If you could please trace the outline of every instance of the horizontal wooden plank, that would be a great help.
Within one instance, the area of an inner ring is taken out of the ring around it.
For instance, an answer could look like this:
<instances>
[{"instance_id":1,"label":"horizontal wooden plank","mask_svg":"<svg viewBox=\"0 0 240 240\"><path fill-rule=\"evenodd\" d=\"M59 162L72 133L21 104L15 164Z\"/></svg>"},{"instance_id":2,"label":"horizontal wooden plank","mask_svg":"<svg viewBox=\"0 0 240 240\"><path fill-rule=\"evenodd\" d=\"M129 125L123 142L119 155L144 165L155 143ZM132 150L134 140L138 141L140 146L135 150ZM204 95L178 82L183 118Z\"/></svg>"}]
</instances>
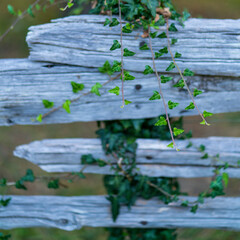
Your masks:
<instances>
[{"instance_id":1,"label":"horizontal wooden plank","mask_svg":"<svg viewBox=\"0 0 240 240\"><path fill-rule=\"evenodd\" d=\"M93 227L117 227L140 228L210 228L223 229L240 230L240 198L221 197L214 199L206 199L205 203L200 205L196 214L190 212L190 208L181 207L179 203L173 203L166 205L160 201L155 199L146 201L144 200L138 200L131 210L124 206L121 209L120 215L115 223L111 220L110 207L109 203L104 196L87 196L71 197L49 196L12 196L12 200L9 206L4 208L0 208L0 229L26 228L33 227L57 228L69 231L79 229L86 226ZM183 197L187 200L192 201L196 199L192 197Z\"/></svg>"},{"instance_id":2,"label":"horizontal wooden plank","mask_svg":"<svg viewBox=\"0 0 240 240\"><path fill-rule=\"evenodd\" d=\"M47 63L33 62L27 59L0 59L0 125L27 124L39 124L32 121L39 113L43 114L48 111L42 106L42 99L47 99L54 102L56 106L61 106L66 99L72 99L80 95L72 93L70 81L73 81L85 84L86 87L84 93L88 92L96 82L103 84L109 79L106 75L99 73L97 69ZM102 95L101 97L91 94L82 98L78 101L71 104L71 114L67 114L63 108L44 119L43 123L66 123L80 121L87 121L140 118L155 117L165 113L161 101L148 101L149 97L152 95L154 90L158 90L157 82L154 76L146 76L140 73L134 73L136 80L125 82L125 98L134 102L124 108L120 108L121 104L121 97L108 93L108 90L120 84L120 80L115 80L103 87L100 91ZM207 111L215 113L240 111L239 99L240 91L240 79L228 76L211 76L197 75L192 78L190 88L194 89L195 87L204 91L204 93L197 97L196 101L201 111ZM179 107L169 110L170 116L189 115L195 115L198 113L194 110L186 111L185 108L191 101L185 89L180 90L172 87L180 78L176 75L172 74L174 81L162 85L166 100L170 100L180 103Z\"/></svg>"},{"instance_id":3,"label":"horizontal wooden plank","mask_svg":"<svg viewBox=\"0 0 240 240\"><path fill-rule=\"evenodd\" d=\"M102 26L106 16L86 15L72 16L66 18L54 20L52 23L31 27L27 37L27 41L31 50L30 55L30 59L38 61L43 61L76 65L86 67L100 67L107 60L111 61L120 59L120 49L113 51L109 51L114 39L120 39L120 25L112 28ZM178 43L172 46L173 53L177 51L182 53L182 57L177 61L181 69L190 68L198 75L229 76L236 77L240 76L240 20L226 20L191 18L185 24L185 29L177 24L179 29L177 33L171 33L171 37L179 39ZM142 41L148 43L148 39L141 37L142 31L141 29L130 34L124 34L123 41L123 45L136 52L135 57L125 58L125 68L131 71L138 72L144 70L145 65L152 65L151 56L150 51L140 51L139 46ZM156 61L159 72L164 73L171 60L170 53ZM167 45L167 40L157 38L153 40L153 48L155 52ZM165 27L160 27L159 32L166 31Z\"/></svg>"},{"instance_id":4,"label":"horizontal wooden plank","mask_svg":"<svg viewBox=\"0 0 240 240\"><path fill-rule=\"evenodd\" d=\"M225 162L228 162L230 167L226 170L231 178L240 178L240 170L238 161L240 160L240 138L220 137L212 137L208 138L190 139L195 147L186 148L190 140L176 140L177 144L181 151L177 152L166 147L169 142L150 139L138 139L137 160L137 166L142 174L157 177L181 177L185 178L202 177L209 177L214 175L213 171L215 166L224 165ZM95 158L99 158L111 161L113 164L117 161L109 156L105 156L99 139L46 139L48 140L36 141L26 145L18 146L14 152L14 155L27 160L37 165L44 170L48 172L67 172L80 171L83 166L80 159L83 154L92 154ZM83 171L87 173L109 174L113 173L109 166L103 167L99 167L94 165L90 165ZM208 159L200 159L204 155L196 149L201 145L206 146L206 151L209 155ZM220 154L220 161L213 160L210 156L215 156L216 154Z\"/></svg>"}]
</instances>

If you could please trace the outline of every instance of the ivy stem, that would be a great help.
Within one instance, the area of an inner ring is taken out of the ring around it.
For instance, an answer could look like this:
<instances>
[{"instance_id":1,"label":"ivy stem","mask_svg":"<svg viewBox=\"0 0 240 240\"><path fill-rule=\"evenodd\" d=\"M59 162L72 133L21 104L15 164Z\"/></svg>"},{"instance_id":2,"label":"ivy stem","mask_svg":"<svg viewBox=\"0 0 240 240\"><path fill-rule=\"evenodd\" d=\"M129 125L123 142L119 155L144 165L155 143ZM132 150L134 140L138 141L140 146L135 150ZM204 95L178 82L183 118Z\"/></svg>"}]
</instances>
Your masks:
<instances>
[{"instance_id":1,"label":"ivy stem","mask_svg":"<svg viewBox=\"0 0 240 240\"><path fill-rule=\"evenodd\" d=\"M64 11L68 8L68 4L74 3L73 2L73 0L70 0L66 6L61 10Z\"/></svg>"},{"instance_id":2,"label":"ivy stem","mask_svg":"<svg viewBox=\"0 0 240 240\"><path fill-rule=\"evenodd\" d=\"M124 50L123 49L123 40L122 25L121 9L121 4L120 0L118 0L119 13L120 29L121 32L120 35L121 53L121 64L122 80L122 86L121 90L122 94L122 106L123 108L125 104L124 97L124 69L123 54Z\"/></svg>"},{"instance_id":3,"label":"ivy stem","mask_svg":"<svg viewBox=\"0 0 240 240\"><path fill-rule=\"evenodd\" d=\"M50 180L58 178L58 179L63 180L74 180L77 175L73 175L72 173L62 173L64 174L59 174L51 176L37 176L36 175L35 180L41 181L42 180ZM15 186L16 182L7 182L7 184L6 184L8 187ZM79 172L79 173L83 173L83 172L87 167L87 165L84 165ZM66 187L66 185L63 186L63 185L61 182L62 186L64 187Z\"/></svg>"},{"instance_id":4,"label":"ivy stem","mask_svg":"<svg viewBox=\"0 0 240 240\"><path fill-rule=\"evenodd\" d=\"M205 123L205 124L209 126L210 124L209 125L201 112L198 107L191 92L183 75L182 72L179 67L175 60L174 56L171 50L171 47L169 33L169 25L168 18L165 18L166 22L166 32L168 45L168 49L171 56L172 60L178 71L182 79L183 80L189 94L191 98L193 103L197 110L200 116Z\"/></svg>"},{"instance_id":5,"label":"ivy stem","mask_svg":"<svg viewBox=\"0 0 240 240\"><path fill-rule=\"evenodd\" d=\"M10 27L0 36L0 41L2 41L6 36L15 26L22 18L24 18L27 13L27 8L21 15L17 17ZM42 0L36 0L31 6L30 4L31 8L32 8L40 2Z\"/></svg>"},{"instance_id":6,"label":"ivy stem","mask_svg":"<svg viewBox=\"0 0 240 240\"><path fill-rule=\"evenodd\" d=\"M62 105L59 106L55 108L54 108L48 112L43 115L42 114L42 119L46 118L49 115L61 109L62 107ZM83 96L87 96L87 95L91 94L91 91L89 91L69 101L72 103L77 101L83 97ZM110 77L110 79L101 85L104 86L116 79L120 77L120 74L119 74L114 77Z\"/></svg>"},{"instance_id":7,"label":"ivy stem","mask_svg":"<svg viewBox=\"0 0 240 240\"><path fill-rule=\"evenodd\" d=\"M173 132L171 126L171 125L168 114L167 105L165 101L165 99L162 91L161 82L159 75L157 71L157 69L156 67L154 54L152 46L152 42L150 34L151 31L149 26L148 28L149 42L149 46L151 51L153 66L158 82L159 88L159 92L163 101L164 108L165 110L166 118L168 125L169 129L173 144L174 145L176 150L178 151L178 149L174 139Z\"/></svg>"},{"instance_id":8,"label":"ivy stem","mask_svg":"<svg viewBox=\"0 0 240 240\"><path fill-rule=\"evenodd\" d=\"M16 25L19 21L25 17L26 17L27 13L27 9L23 11L21 15L17 17L11 25L0 37L0 43L8 34ZM48 5L46 8L46 9L53 6L57 4L66 2L66 0L62 0L64 1L58 1ZM30 4L31 8L32 8L38 4L38 3L42 1L40 0L36 0L31 6ZM44 4L49 2L50 1L45 1L41 6L45 5Z\"/></svg>"}]
</instances>

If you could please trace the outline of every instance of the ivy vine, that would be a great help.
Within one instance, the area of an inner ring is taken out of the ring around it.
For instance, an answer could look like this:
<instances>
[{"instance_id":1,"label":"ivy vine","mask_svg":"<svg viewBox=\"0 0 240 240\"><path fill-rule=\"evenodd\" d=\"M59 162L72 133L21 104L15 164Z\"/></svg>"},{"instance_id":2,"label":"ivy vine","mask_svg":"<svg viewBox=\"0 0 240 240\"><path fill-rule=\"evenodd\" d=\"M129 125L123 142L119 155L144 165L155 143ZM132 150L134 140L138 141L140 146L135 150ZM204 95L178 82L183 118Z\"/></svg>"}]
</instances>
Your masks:
<instances>
[{"instance_id":1,"label":"ivy vine","mask_svg":"<svg viewBox=\"0 0 240 240\"><path fill-rule=\"evenodd\" d=\"M182 124L182 118L174 122L169 116L169 112L181 104L172 100L166 100L161 85L173 81L172 76L159 75L156 60L167 54L171 55L171 62L165 70L169 73L175 69L179 72L179 81L172 87L179 88L185 88L189 94L191 100L185 109L189 111L195 109L201 117L200 124L209 125L205 118L213 115L205 110L201 112L194 99L204 92L199 89L190 90L185 77L193 77L195 73L188 68L180 69L176 60L182 57L181 53L172 51L172 46L179 41L174 35L179 30L176 21L183 27L190 14L186 11L179 15L170 0L96 0L90 13L107 15L104 23L105 27L111 28L120 26L119 39L114 39L112 45L108 47L111 52L120 49L120 57L112 62L107 61L99 68L100 72L109 76L109 80L102 84L96 82L88 92L82 93L85 88L84 83L71 82L72 90L77 96L72 99L66 99L61 106L57 106L49 99L42 99L43 106L49 111L44 114L39 114L35 119L40 122L56 111L63 108L67 113L71 113L71 104L79 100L86 95L94 94L100 97L102 87L117 79L121 79L121 85L108 90L109 93L122 96L122 101L119 107L123 108L132 103L133 99L126 99L124 93L124 82L135 80L134 74L126 70L124 66L124 59L138 54L122 44L126 34L131 34L134 30L142 29L142 38L148 39L148 44L144 43L138 49L142 51L150 51L153 65L146 65L142 72L145 75L155 74L159 89L155 89L152 95L148 97L149 101L158 101L163 103L165 114L157 118L128 120L108 121L104 122L105 127L98 130L97 133L101 140L103 149L106 155L111 155L115 161L107 161L103 159L96 159L90 154L81 156L81 162L85 167L79 172L49 176L35 176L32 170L28 169L25 175L15 182L8 182L6 178L0 179L0 187L2 191L2 197L0 201L0 207L6 207L12 199L4 197L8 188L13 187L27 191L26 182L45 181L48 188L56 189L60 187L65 187L63 180L71 182L85 177L84 170L89 164L96 164L100 167L110 165L113 174L104 177L104 184L108 194L107 198L111 205L112 219L116 221L123 204L130 209L138 198L150 199L155 197L167 204L171 202L180 202L182 206L187 207L192 213L196 213L198 206L204 202L204 198L209 197L213 198L220 195L224 195L224 188L228 183L228 174L223 171L229 167L227 163L222 163L214 169L215 174L207 190L199 194L198 199L194 202L189 202L183 198L186 194L181 192L178 181L174 178L152 177L142 175L136 165L137 138L152 138L171 141L167 147L179 150L174 139L187 139L191 138L191 133L185 133ZM176 239L176 231L167 229L149 229L109 228L109 240L155 240L159 239L168 240ZM12 6L8 4L8 11L13 15L18 16L12 27L26 14L34 17L33 10L39 10L49 5L57 2L50 0L39 6L40 0L36 0L25 12L16 11ZM189 148L194 147L203 154L202 159L210 158L220 162L220 155L210 156L205 150L205 146L194 146L189 139ZM164 41L167 45L157 51L153 50L152 41ZM72 8L74 4L74 0L67 0L65 6L60 9L63 11ZM0 239L7 240L11 236L0 233ZM159 32L159 28L165 26L165 31ZM9 30L1 36L0 41L9 31Z\"/></svg>"}]
</instances>

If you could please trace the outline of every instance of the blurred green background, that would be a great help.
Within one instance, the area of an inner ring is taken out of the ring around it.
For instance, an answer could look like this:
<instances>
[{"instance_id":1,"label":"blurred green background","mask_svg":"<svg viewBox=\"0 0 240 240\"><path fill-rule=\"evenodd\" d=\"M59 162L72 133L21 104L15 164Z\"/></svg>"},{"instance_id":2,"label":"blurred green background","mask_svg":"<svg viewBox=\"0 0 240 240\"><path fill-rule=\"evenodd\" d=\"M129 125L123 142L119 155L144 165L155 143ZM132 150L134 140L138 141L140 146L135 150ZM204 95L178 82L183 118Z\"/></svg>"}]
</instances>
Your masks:
<instances>
[{"instance_id":1,"label":"blurred green background","mask_svg":"<svg viewBox=\"0 0 240 240\"><path fill-rule=\"evenodd\" d=\"M60 138L95 137L96 123L92 122L90 123L80 123L52 125L0 127L0 178L5 177L10 180L16 180L25 173L27 168L32 168L36 174L46 174L35 166L22 159L15 158L12 153L15 147L19 145L46 138ZM48 22L52 19L68 15L70 13L58 11L65 4L52 6L44 13L36 13L35 18L27 17L20 21L16 26L0 44L0 58L19 58L28 56L28 48L25 42L26 33L29 26ZM175 0L174 2L179 10L188 9L193 17L220 18L240 18L240 0ZM101 240L108 238L103 229L84 228L78 231L69 232L53 229L47 229L33 228L31 229L17 229L9 231L12 235L12 240L38 240L42 239L47 240L88 240L92 239ZM185 130L193 130L193 137L222 136L233 136L240 137L240 113L232 113L230 114L217 114L211 120L212 125L208 128L199 125L199 121L198 117L184 117ZM70 188L64 189L60 189L55 191L47 189L44 183L28 185L29 190L27 192L14 189L10 189L8 194L31 195L61 195L65 196L76 195L98 195L105 193L101 180L101 176L88 174L87 178L73 184L68 184ZM219 240L240 239L240 233L228 231L212 230L186 229L184 230L178 230L179 234L179 240ZM8 14L7 7L8 3L12 5L17 9L23 10L34 1L27 0L1 0L0 7L0 36L11 24L16 18ZM210 179L190 179L188 180L180 179L182 190L195 194L206 188ZM228 195L240 196L240 186L238 180L231 180L227 192ZM81 1L83 12L88 10L87 2Z\"/></svg>"}]
</instances>

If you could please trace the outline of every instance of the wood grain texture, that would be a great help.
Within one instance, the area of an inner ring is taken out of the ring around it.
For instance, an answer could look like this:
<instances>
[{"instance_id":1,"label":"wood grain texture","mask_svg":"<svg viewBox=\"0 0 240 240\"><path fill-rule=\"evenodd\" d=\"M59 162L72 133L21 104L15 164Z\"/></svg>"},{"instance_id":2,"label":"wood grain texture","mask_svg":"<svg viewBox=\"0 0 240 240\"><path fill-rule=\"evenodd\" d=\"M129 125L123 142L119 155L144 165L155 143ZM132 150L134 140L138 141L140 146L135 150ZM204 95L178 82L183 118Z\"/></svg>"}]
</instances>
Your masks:
<instances>
[{"instance_id":1,"label":"wood grain texture","mask_svg":"<svg viewBox=\"0 0 240 240\"><path fill-rule=\"evenodd\" d=\"M107 76L101 73L95 68L89 68L48 63L33 62L27 59L0 59L0 125L27 124L40 124L37 122L32 121L37 115L46 113L48 110L43 108L42 99L46 99L50 101L54 101L55 106L61 106L66 99L72 99L80 95L72 93L71 81L85 84L86 88L83 92L88 92L97 81L102 84L108 80ZM161 101L151 101L147 100L152 96L154 90L158 89L157 81L154 76L146 76L140 73L134 73L136 80L125 82L125 98L134 102L123 109L120 108L121 104L121 97L108 93L108 90L120 84L120 80L116 80L100 89L101 97L92 94L85 96L75 103L71 104L71 114L67 114L63 108L44 119L43 123L65 123L81 121L111 120L116 119L131 119L155 117L165 113ZM208 76L201 75L191 78L191 89L198 88L205 92L195 99L201 111L207 111L215 113L240 111L239 99L240 91L240 80L236 78L224 76ZM185 108L191 101L185 89L179 90L171 86L178 81L178 76L173 74L174 80L163 85L163 89L166 100L170 100L180 103L179 107L169 110L170 116L191 115L198 114L195 110L186 111Z\"/></svg>"},{"instance_id":2,"label":"wood grain texture","mask_svg":"<svg viewBox=\"0 0 240 240\"><path fill-rule=\"evenodd\" d=\"M178 140L177 144L181 151L177 152L166 147L169 142L150 139L138 139L137 160L137 166L140 170L140 174L158 177L181 177L185 178L202 177L209 177L214 175L213 171L215 166L224 165L227 161L230 167L226 170L231 178L240 178L240 170L238 162L240 158L240 138L216 137L192 139L193 147L186 148L189 142L188 140ZM80 171L83 166L81 164L81 156L85 154L91 154L96 158L108 160L116 164L116 160L109 156L105 156L99 139L46 139L48 140L36 141L26 145L18 146L14 152L15 156L25 159L37 165L44 170L48 172L69 172ZM103 167L99 167L95 165L88 165L84 171L88 173L109 174L113 173L109 166ZM201 145L206 146L206 151L209 155L208 159L200 159L204 154L196 149ZM220 161L214 160L211 156L215 156L216 154L220 154Z\"/></svg>"},{"instance_id":3,"label":"wood grain texture","mask_svg":"<svg viewBox=\"0 0 240 240\"><path fill-rule=\"evenodd\" d=\"M110 28L102 26L106 16L88 15L81 15L79 16L71 16L66 18L54 20L52 23L31 27L27 37L27 41L31 50L30 55L30 59L40 61L47 61L87 67L100 67L107 60L111 61L120 59L120 49L113 51L109 51L114 39L120 40L120 26ZM182 53L182 58L177 60L181 69L190 68L198 75L225 76L240 77L240 20L235 20L197 19L191 18L185 24L185 29L176 23L179 30L177 33L171 33L170 37L179 39L178 43L172 47L173 52L177 51ZM125 69L138 72L144 70L145 65L152 65L151 56L150 51L140 51L139 46L142 41L148 43L148 39L141 37L142 33L142 29L128 34L124 34L123 41L123 45L136 53L135 57L125 57ZM169 54L156 61L159 72L164 72L171 60ZM167 40L157 38L153 40L153 50L157 51L167 45ZM166 30L165 25L158 30L160 33Z\"/></svg>"},{"instance_id":4,"label":"wood grain texture","mask_svg":"<svg viewBox=\"0 0 240 240\"><path fill-rule=\"evenodd\" d=\"M26 228L33 227L57 228L69 231L79 229L86 226L93 227L117 227L140 228L210 228L223 229L240 230L240 198L220 197L213 199L206 199L204 204L199 205L199 208L196 214L190 212L190 208L186 207L181 207L179 203L173 203L166 205L157 199L147 200L138 200L131 210L124 206L121 209L120 215L115 223L112 220L110 212L110 205L104 196L87 196L71 197L49 196L12 196L12 200L9 206L4 208L0 208L0 229ZM196 200L196 198L190 197L183 198L190 201Z\"/></svg>"}]
</instances>

